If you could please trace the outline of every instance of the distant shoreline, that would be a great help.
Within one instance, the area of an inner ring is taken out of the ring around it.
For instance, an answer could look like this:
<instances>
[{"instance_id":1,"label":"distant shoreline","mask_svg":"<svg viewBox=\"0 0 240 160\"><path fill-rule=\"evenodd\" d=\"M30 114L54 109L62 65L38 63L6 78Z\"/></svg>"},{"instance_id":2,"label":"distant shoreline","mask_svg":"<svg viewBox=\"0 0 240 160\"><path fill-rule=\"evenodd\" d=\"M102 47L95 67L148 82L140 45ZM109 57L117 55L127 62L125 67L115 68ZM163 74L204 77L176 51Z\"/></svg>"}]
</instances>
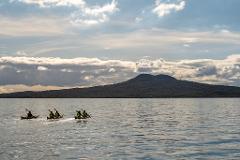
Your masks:
<instances>
[{"instance_id":1,"label":"distant shoreline","mask_svg":"<svg viewBox=\"0 0 240 160\"><path fill-rule=\"evenodd\" d=\"M64 98L60 98L54 97L56 98L48 97L0 97L0 99L227 99L225 98L230 99L236 99L240 98L240 97L150 97L152 98L148 97L139 98L137 97L118 97L120 98L116 97L96 97L80 98L71 97L73 98L66 97L68 98L62 97Z\"/></svg>"},{"instance_id":2,"label":"distant shoreline","mask_svg":"<svg viewBox=\"0 0 240 160\"><path fill-rule=\"evenodd\" d=\"M132 98L130 99L139 98L137 99L152 98L240 98L240 87L229 86L219 85L213 85L182 80L178 80L170 76L166 75L157 75L141 74L134 78L127 81L115 84L85 88L77 88L58 90L54 90L35 92L31 91L11 93L7 94L0 94L0 98L126 98Z\"/></svg>"}]
</instances>

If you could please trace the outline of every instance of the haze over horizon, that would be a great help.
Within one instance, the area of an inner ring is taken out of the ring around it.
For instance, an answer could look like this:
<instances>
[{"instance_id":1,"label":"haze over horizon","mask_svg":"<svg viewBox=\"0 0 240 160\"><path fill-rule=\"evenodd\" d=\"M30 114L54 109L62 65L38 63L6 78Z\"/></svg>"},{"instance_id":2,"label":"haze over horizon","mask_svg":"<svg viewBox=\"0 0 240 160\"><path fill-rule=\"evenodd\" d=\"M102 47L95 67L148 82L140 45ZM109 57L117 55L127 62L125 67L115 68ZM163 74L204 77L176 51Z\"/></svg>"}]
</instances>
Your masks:
<instances>
[{"instance_id":1,"label":"haze over horizon","mask_svg":"<svg viewBox=\"0 0 240 160\"><path fill-rule=\"evenodd\" d=\"M50 0L5 0L0 2L0 93L30 90L46 90L99 85L124 81L142 73L155 74L166 74L181 79L213 84L219 84L240 86L240 0L234 0L151 0Z\"/></svg>"}]
</instances>

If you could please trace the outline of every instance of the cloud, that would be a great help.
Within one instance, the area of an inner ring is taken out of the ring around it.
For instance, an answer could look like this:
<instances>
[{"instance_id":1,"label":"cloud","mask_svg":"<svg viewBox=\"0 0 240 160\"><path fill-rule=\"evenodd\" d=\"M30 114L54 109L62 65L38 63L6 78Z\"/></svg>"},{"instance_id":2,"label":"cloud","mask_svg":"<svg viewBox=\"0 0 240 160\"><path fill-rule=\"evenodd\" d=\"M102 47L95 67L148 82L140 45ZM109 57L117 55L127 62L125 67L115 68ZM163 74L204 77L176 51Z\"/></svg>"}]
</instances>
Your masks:
<instances>
[{"instance_id":1,"label":"cloud","mask_svg":"<svg viewBox=\"0 0 240 160\"><path fill-rule=\"evenodd\" d=\"M66 6L70 6L81 7L85 5L86 4L84 0L17 0L17 1L28 4L34 4L40 6L38 7L46 8L51 7Z\"/></svg>"},{"instance_id":2,"label":"cloud","mask_svg":"<svg viewBox=\"0 0 240 160\"><path fill-rule=\"evenodd\" d=\"M30 5L36 5L43 9L55 8L62 7L72 8L72 11L68 17L69 17L70 23L76 26L85 27L93 26L99 24L103 23L109 20L109 16L120 9L117 8L117 4L116 0L112 0L112 2L110 3L105 4L101 6L100 5L90 6L85 2L85 0L38 0L14 0L16 1Z\"/></svg>"},{"instance_id":3,"label":"cloud","mask_svg":"<svg viewBox=\"0 0 240 160\"><path fill-rule=\"evenodd\" d=\"M19 56L27 56L27 53L23 51L17 51L16 55Z\"/></svg>"},{"instance_id":4,"label":"cloud","mask_svg":"<svg viewBox=\"0 0 240 160\"><path fill-rule=\"evenodd\" d=\"M217 73L217 67L214 65L206 65L208 66L204 66L197 69L197 75L195 76L202 77L200 76L205 76L216 75Z\"/></svg>"},{"instance_id":5,"label":"cloud","mask_svg":"<svg viewBox=\"0 0 240 160\"><path fill-rule=\"evenodd\" d=\"M157 53L159 54L164 52L173 53L179 56L180 53L192 52L188 54L194 54L198 52L206 52L206 50L214 50L214 52L219 52L227 49L228 48L232 49L235 47L239 48L240 40L240 33L236 32L223 33L218 31L212 31L204 32L206 31L193 32L177 31L161 29L152 29L150 30L139 30L128 33L104 34L98 34L93 37L89 37L85 40L86 44L94 45L100 48L110 48L111 50L118 49L136 49L140 53L147 49L151 50L151 53L147 52L148 55L152 53ZM188 51L185 50L188 49Z\"/></svg>"},{"instance_id":6,"label":"cloud","mask_svg":"<svg viewBox=\"0 0 240 160\"><path fill-rule=\"evenodd\" d=\"M136 17L135 20L136 23L140 23L143 19L142 17Z\"/></svg>"},{"instance_id":7,"label":"cloud","mask_svg":"<svg viewBox=\"0 0 240 160\"><path fill-rule=\"evenodd\" d=\"M181 1L178 3L165 3L161 1L163 0L156 0L155 4L156 6L152 11L160 17L163 17L170 14L171 12L175 12L183 10L185 7L186 3L185 1Z\"/></svg>"},{"instance_id":8,"label":"cloud","mask_svg":"<svg viewBox=\"0 0 240 160\"><path fill-rule=\"evenodd\" d=\"M148 58L138 60L137 63L133 61L113 60L103 60L96 58L78 58L68 59L48 57L0 57L0 76L1 74L0 84L1 88L8 86L14 87L12 86L53 86L62 88L63 87L69 88L70 87L81 87L114 83L129 79L141 73L158 74L167 74L180 79L197 81L200 82L215 84L240 85L240 55L232 55L222 60L205 59L189 60L169 61L162 59L152 60Z\"/></svg>"},{"instance_id":9,"label":"cloud","mask_svg":"<svg viewBox=\"0 0 240 160\"><path fill-rule=\"evenodd\" d=\"M67 87L72 86L89 86L98 84L102 84L111 83L115 80L108 78L112 76L119 77L114 81L123 80L127 77L130 77L130 75L134 69L135 65L133 62L116 60L101 60L97 58L78 58L70 59L54 58L48 57L50 58L18 57L0 57L0 73L1 77L0 81L0 85L27 85L32 86L39 85ZM119 75L119 71L126 71L123 75ZM90 77L95 77L94 79Z\"/></svg>"},{"instance_id":10,"label":"cloud","mask_svg":"<svg viewBox=\"0 0 240 160\"><path fill-rule=\"evenodd\" d=\"M240 62L240 55L238 54L234 54L236 55L231 55L227 57L228 62L229 61L233 61L232 62L236 63Z\"/></svg>"},{"instance_id":11,"label":"cloud","mask_svg":"<svg viewBox=\"0 0 240 160\"><path fill-rule=\"evenodd\" d=\"M85 6L81 8L81 9L77 11L72 13L71 16L72 20L71 21L72 24L80 26L91 26L106 22L107 21L109 20L109 15L119 10L117 7L117 2L114 0L111 3L100 6L87 7Z\"/></svg>"},{"instance_id":12,"label":"cloud","mask_svg":"<svg viewBox=\"0 0 240 160\"><path fill-rule=\"evenodd\" d=\"M58 19L55 17L26 17L19 20L15 18L4 17L0 16L0 24L1 28L0 31L0 35L13 36L48 36L63 35L69 26L66 24L66 20L64 19Z\"/></svg>"},{"instance_id":13,"label":"cloud","mask_svg":"<svg viewBox=\"0 0 240 160\"><path fill-rule=\"evenodd\" d=\"M9 34L20 36L24 36L24 32L26 32L27 37L8 36L11 38L0 37L0 43L4 48L0 50L3 50L0 55L16 55L17 52L21 51L27 53L27 56L34 56L47 57L51 56L56 57L65 57L69 58L76 57L85 57L86 55L89 57L100 57L132 59L138 59L141 57L148 55L155 58L159 58L159 57L171 59L198 58L223 58L232 53L239 53L240 49L240 33L231 31L232 32L224 33L218 30L200 31L180 31L164 29L141 29L134 31L123 33L105 33L93 32L81 33L81 34L73 32L72 34L63 35L60 33L54 33L49 34L45 33L45 37L28 37L30 34L26 26L22 28L17 26L18 31L8 29ZM42 35L44 35L44 31L41 31ZM63 25L59 24L58 26L62 27ZM36 32L35 35L41 35ZM68 26L65 26L66 31ZM51 29L49 26L49 32Z\"/></svg>"},{"instance_id":14,"label":"cloud","mask_svg":"<svg viewBox=\"0 0 240 160\"><path fill-rule=\"evenodd\" d=\"M39 91L54 90L66 89L69 87L65 87L51 86L45 86L37 85L33 86L23 85L7 85L3 86L0 86L0 93L8 93L15 92L30 91Z\"/></svg>"}]
</instances>

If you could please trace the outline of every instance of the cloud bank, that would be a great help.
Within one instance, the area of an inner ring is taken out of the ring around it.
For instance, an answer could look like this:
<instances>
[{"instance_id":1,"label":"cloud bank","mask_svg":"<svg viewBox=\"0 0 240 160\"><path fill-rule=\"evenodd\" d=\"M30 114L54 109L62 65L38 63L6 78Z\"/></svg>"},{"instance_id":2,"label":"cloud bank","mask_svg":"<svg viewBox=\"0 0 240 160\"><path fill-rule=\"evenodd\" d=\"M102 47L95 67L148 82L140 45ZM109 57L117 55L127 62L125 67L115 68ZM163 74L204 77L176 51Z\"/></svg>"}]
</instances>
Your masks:
<instances>
[{"instance_id":1,"label":"cloud bank","mask_svg":"<svg viewBox=\"0 0 240 160\"><path fill-rule=\"evenodd\" d=\"M99 85L120 82L131 78L141 73L158 74L165 74L173 76L179 79L190 80L207 83L215 84L236 85L240 86L240 55L232 55L222 60L205 59L189 60L169 61L162 59L152 60L148 58L138 60L137 62L120 60L103 60L96 58L77 58L69 59L46 57L1 57L0 60L0 87L2 92L6 86L13 91L15 86L17 86L19 91L19 86L33 86L33 88L39 88L43 89L45 85L49 88L57 88L80 87ZM42 87L35 87L40 86Z\"/></svg>"}]
</instances>

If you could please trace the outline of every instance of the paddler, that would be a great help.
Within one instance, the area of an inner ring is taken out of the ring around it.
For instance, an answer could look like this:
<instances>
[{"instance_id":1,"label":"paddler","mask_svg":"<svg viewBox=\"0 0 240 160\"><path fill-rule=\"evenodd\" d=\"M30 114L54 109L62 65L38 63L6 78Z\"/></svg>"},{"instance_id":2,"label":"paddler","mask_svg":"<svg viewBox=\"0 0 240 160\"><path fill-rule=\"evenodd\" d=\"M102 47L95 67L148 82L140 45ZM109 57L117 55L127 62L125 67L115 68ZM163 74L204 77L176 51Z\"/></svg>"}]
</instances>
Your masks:
<instances>
[{"instance_id":1,"label":"paddler","mask_svg":"<svg viewBox=\"0 0 240 160\"><path fill-rule=\"evenodd\" d=\"M54 117L56 118L60 118L61 116L59 112L54 108L55 112Z\"/></svg>"},{"instance_id":2,"label":"paddler","mask_svg":"<svg viewBox=\"0 0 240 160\"><path fill-rule=\"evenodd\" d=\"M28 111L27 116L28 118L32 118L33 116L30 110L26 109L27 113Z\"/></svg>"},{"instance_id":3,"label":"paddler","mask_svg":"<svg viewBox=\"0 0 240 160\"><path fill-rule=\"evenodd\" d=\"M54 112L49 109L49 117L47 118L52 119L56 118L55 117L54 113L52 113Z\"/></svg>"},{"instance_id":4,"label":"paddler","mask_svg":"<svg viewBox=\"0 0 240 160\"><path fill-rule=\"evenodd\" d=\"M89 118L90 118L90 116L84 109L82 115L82 116L84 119Z\"/></svg>"}]
</instances>

